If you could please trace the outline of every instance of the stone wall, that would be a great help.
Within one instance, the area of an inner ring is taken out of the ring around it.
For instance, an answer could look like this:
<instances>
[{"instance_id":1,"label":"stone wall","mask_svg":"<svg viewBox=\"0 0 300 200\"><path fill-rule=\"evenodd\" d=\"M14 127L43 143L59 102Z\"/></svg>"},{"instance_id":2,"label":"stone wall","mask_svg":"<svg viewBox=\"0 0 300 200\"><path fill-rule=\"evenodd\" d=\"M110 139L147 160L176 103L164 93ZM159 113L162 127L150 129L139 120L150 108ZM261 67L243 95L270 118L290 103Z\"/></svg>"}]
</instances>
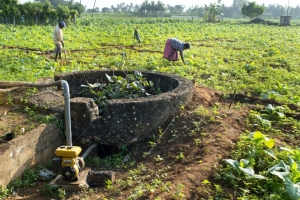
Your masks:
<instances>
[{"instance_id":1,"label":"stone wall","mask_svg":"<svg viewBox=\"0 0 300 200\"><path fill-rule=\"evenodd\" d=\"M113 99L108 102L104 111L99 116L97 106L91 98L80 97L81 84L94 83L105 83L106 78L105 74L119 76L125 75L123 71L114 71L90 70L88 71L80 71L61 74L55 76L55 81L62 80L67 81L70 87L71 101L70 99L71 115L71 123L72 135L75 137L96 137L101 144L106 145L111 145L115 146L136 144L146 139L153 137L153 133L164 123L176 113L180 110L180 107L187 105L190 101L192 97L194 87L192 81L174 74L167 74L155 72L142 71L143 76L149 81L151 81L157 85L163 93L156 95L151 95L147 97Z\"/></svg>"},{"instance_id":2,"label":"stone wall","mask_svg":"<svg viewBox=\"0 0 300 200\"><path fill-rule=\"evenodd\" d=\"M12 181L21 176L24 170L41 164L47 164L55 155L54 153L57 147L61 145L62 141L59 135L60 129L59 130L55 124L42 124L31 131L24 133L24 135L18 135L13 139L5 143L0 143L0 185L8 185L10 181Z\"/></svg>"}]
</instances>

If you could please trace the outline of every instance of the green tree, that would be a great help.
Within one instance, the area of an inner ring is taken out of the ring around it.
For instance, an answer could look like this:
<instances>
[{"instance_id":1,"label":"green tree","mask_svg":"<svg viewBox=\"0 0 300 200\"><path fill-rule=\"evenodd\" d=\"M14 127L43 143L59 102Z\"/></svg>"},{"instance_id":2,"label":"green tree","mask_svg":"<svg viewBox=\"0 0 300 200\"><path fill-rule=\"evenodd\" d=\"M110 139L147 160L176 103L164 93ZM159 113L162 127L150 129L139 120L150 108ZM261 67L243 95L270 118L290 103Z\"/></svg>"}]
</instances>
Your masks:
<instances>
[{"instance_id":1,"label":"green tree","mask_svg":"<svg viewBox=\"0 0 300 200\"><path fill-rule=\"evenodd\" d=\"M111 9L107 7L103 7L101 11L103 13L111 12L110 11Z\"/></svg>"},{"instance_id":2,"label":"green tree","mask_svg":"<svg viewBox=\"0 0 300 200\"><path fill-rule=\"evenodd\" d=\"M72 19L74 24L76 24L76 17L78 14L77 10L70 10L70 15Z\"/></svg>"},{"instance_id":3,"label":"green tree","mask_svg":"<svg viewBox=\"0 0 300 200\"><path fill-rule=\"evenodd\" d=\"M55 24L56 22L57 24L57 18L58 18L56 10L53 8L54 9L50 9L50 18L51 22Z\"/></svg>"},{"instance_id":4,"label":"green tree","mask_svg":"<svg viewBox=\"0 0 300 200\"><path fill-rule=\"evenodd\" d=\"M67 0L49 0L51 4L55 7L59 6L57 5L69 6L71 2L71 5L73 1ZM46 3L45 2L46 0L34 0L34 2Z\"/></svg>"},{"instance_id":5,"label":"green tree","mask_svg":"<svg viewBox=\"0 0 300 200\"><path fill-rule=\"evenodd\" d=\"M164 13L166 10L165 4L164 4L160 1L158 1L156 7L157 7L157 11L160 13Z\"/></svg>"},{"instance_id":6,"label":"green tree","mask_svg":"<svg viewBox=\"0 0 300 200\"><path fill-rule=\"evenodd\" d=\"M156 6L154 1L151 1L150 4L149 9L151 10L148 10L152 13L154 13L156 10Z\"/></svg>"},{"instance_id":7,"label":"green tree","mask_svg":"<svg viewBox=\"0 0 300 200\"><path fill-rule=\"evenodd\" d=\"M149 2L146 0L141 4L139 11L143 16L144 14L149 12L151 10L149 9L150 5Z\"/></svg>"},{"instance_id":8,"label":"green tree","mask_svg":"<svg viewBox=\"0 0 300 200\"><path fill-rule=\"evenodd\" d=\"M254 2L247 2L245 3L244 3L241 9L242 15L245 16L249 17L251 19L260 15L263 14L264 10L264 6L259 5Z\"/></svg>"},{"instance_id":9,"label":"green tree","mask_svg":"<svg viewBox=\"0 0 300 200\"><path fill-rule=\"evenodd\" d=\"M184 8L184 6L180 5L176 5L174 6L168 6L168 7L170 14L181 14L183 12Z\"/></svg>"},{"instance_id":10,"label":"green tree","mask_svg":"<svg viewBox=\"0 0 300 200\"><path fill-rule=\"evenodd\" d=\"M25 19L25 24L28 25L33 25L34 23L34 16L36 15L36 11L34 5L35 4L31 2L27 2L23 4L22 5L21 10L21 14L24 15Z\"/></svg>"},{"instance_id":11,"label":"green tree","mask_svg":"<svg viewBox=\"0 0 300 200\"><path fill-rule=\"evenodd\" d=\"M9 23L9 19L12 18L13 20L13 24L15 24L15 17L19 15L20 12L18 6L18 0L1 0L2 14L6 17L7 21L7 23Z\"/></svg>"},{"instance_id":12,"label":"green tree","mask_svg":"<svg viewBox=\"0 0 300 200\"><path fill-rule=\"evenodd\" d=\"M203 17L205 22L215 22L219 21L219 18L222 14L223 16L223 11L221 6L215 3L208 6L205 5L205 12L204 17Z\"/></svg>"},{"instance_id":13,"label":"green tree","mask_svg":"<svg viewBox=\"0 0 300 200\"><path fill-rule=\"evenodd\" d=\"M60 21L64 20L65 21L69 20L70 16L70 11L68 6L66 6L58 5L56 10L58 18L59 22Z\"/></svg>"},{"instance_id":14,"label":"green tree","mask_svg":"<svg viewBox=\"0 0 300 200\"><path fill-rule=\"evenodd\" d=\"M183 12L184 8L184 6L182 5L175 5L174 9L175 7L175 9L178 13L179 14Z\"/></svg>"},{"instance_id":15,"label":"green tree","mask_svg":"<svg viewBox=\"0 0 300 200\"><path fill-rule=\"evenodd\" d=\"M77 2L73 4L70 6L71 11L72 10L77 10L77 12L80 18L81 16L81 14L85 12L85 7L81 4Z\"/></svg>"},{"instance_id":16,"label":"green tree","mask_svg":"<svg viewBox=\"0 0 300 200\"><path fill-rule=\"evenodd\" d=\"M49 23L51 18L51 13L52 15L51 11L53 8L53 7L50 2L49 0L46 0L42 7L42 11L41 16L42 20L46 23Z\"/></svg>"},{"instance_id":17,"label":"green tree","mask_svg":"<svg viewBox=\"0 0 300 200\"><path fill-rule=\"evenodd\" d=\"M42 10L44 4L42 3L36 2L38 3L34 3L33 5L34 7L35 19L35 23L38 24L38 19L39 21Z\"/></svg>"},{"instance_id":18,"label":"green tree","mask_svg":"<svg viewBox=\"0 0 300 200\"><path fill-rule=\"evenodd\" d=\"M246 0L233 0L233 3L231 7L229 7L228 12L230 16L230 17L237 18L242 17L241 13L241 9L244 3L248 1Z\"/></svg>"},{"instance_id":19,"label":"green tree","mask_svg":"<svg viewBox=\"0 0 300 200\"><path fill-rule=\"evenodd\" d=\"M164 13L166 10L166 8L164 4L160 1L159 0L156 4L154 1L151 1L149 4L148 0L145 0L141 5L139 9L140 14L145 15L147 13Z\"/></svg>"}]
</instances>

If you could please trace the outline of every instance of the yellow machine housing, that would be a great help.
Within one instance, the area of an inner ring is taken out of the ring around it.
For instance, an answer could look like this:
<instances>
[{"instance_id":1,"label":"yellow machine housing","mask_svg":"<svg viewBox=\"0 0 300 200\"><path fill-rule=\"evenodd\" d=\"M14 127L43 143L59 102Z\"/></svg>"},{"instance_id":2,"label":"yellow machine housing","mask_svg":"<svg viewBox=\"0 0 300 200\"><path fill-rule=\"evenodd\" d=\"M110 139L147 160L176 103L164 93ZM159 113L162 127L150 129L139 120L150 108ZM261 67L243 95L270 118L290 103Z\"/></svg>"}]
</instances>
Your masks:
<instances>
[{"instance_id":1,"label":"yellow machine housing","mask_svg":"<svg viewBox=\"0 0 300 200\"><path fill-rule=\"evenodd\" d=\"M61 157L67 157L72 158L73 156L73 158L77 157L80 153L82 149L80 148L82 147L76 146L61 146L57 148L55 152L55 155Z\"/></svg>"},{"instance_id":2,"label":"yellow machine housing","mask_svg":"<svg viewBox=\"0 0 300 200\"><path fill-rule=\"evenodd\" d=\"M78 146L61 146L55 150L55 155L61 158L60 160L61 174L64 178L68 180L72 180L76 178L77 177L79 173L80 167L77 161L78 160L77 157L80 153L82 149Z\"/></svg>"}]
</instances>

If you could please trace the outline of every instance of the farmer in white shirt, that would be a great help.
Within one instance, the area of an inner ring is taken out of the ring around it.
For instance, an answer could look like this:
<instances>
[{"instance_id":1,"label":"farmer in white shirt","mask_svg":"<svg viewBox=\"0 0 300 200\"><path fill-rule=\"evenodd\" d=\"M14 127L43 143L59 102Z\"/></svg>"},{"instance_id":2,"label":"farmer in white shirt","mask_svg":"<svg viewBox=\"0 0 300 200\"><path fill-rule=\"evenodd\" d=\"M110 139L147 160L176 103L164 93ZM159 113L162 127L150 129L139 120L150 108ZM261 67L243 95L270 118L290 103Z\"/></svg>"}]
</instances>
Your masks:
<instances>
[{"instance_id":1,"label":"farmer in white shirt","mask_svg":"<svg viewBox=\"0 0 300 200\"><path fill-rule=\"evenodd\" d=\"M53 39L55 46L55 61L57 61L57 59L58 55L60 60L61 59L61 55L62 49L64 46L63 37L63 33L62 29L66 27L65 23L62 20L56 27L53 34Z\"/></svg>"}]
</instances>

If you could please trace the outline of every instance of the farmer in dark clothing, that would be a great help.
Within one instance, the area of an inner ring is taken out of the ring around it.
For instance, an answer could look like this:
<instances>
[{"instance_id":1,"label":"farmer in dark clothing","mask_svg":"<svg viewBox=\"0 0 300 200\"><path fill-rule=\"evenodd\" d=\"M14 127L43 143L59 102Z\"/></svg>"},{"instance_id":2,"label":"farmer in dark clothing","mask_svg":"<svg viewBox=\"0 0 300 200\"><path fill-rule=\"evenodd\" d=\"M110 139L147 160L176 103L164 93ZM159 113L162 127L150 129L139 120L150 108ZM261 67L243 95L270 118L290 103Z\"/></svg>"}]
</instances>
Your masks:
<instances>
[{"instance_id":1,"label":"farmer in dark clothing","mask_svg":"<svg viewBox=\"0 0 300 200\"><path fill-rule=\"evenodd\" d=\"M140 38L140 36L138 32L138 28L137 26L134 32L134 39L137 39L138 42L141 43Z\"/></svg>"},{"instance_id":2,"label":"farmer in dark clothing","mask_svg":"<svg viewBox=\"0 0 300 200\"><path fill-rule=\"evenodd\" d=\"M180 56L183 63L186 64L184 58L183 54L183 50L189 49L190 48L190 44L189 43L185 43L180 41L179 40L174 38L171 38L166 41L164 52L164 58L165 58L170 61L175 61L179 60L178 57L178 51L180 52Z\"/></svg>"},{"instance_id":3,"label":"farmer in dark clothing","mask_svg":"<svg viewBox=\"0 0 300 200\"><path fill-rule=\"evenodd\" d=\"M24 15L21 15L20 20L21 24L24 24L25 20Z\"/></svg>"}]
</instances>

